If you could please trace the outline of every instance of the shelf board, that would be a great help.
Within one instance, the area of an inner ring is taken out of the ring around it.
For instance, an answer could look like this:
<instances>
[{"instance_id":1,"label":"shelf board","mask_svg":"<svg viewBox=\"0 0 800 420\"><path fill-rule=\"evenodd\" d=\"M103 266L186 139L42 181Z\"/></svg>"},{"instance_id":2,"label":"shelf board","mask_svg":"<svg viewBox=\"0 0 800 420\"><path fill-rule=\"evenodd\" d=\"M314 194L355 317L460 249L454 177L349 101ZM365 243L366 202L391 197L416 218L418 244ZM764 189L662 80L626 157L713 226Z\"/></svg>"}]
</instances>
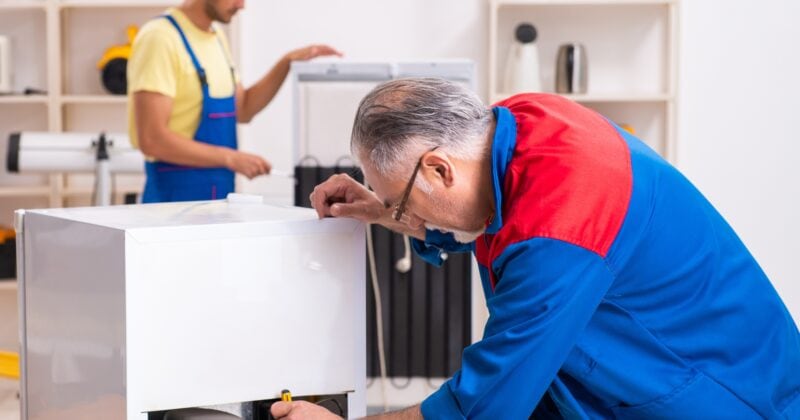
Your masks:
<instances>
[{"instance_id":1,"label":"shelf board","mask_svg":"<svg viewBox=\"0 0 800 420\"><path fill-rule=\"evenodd\" d=\"M176 0L147 0L131 1L97 0L62 0L59 7L66 8L107 8L122 7L126 8L161 7L179 6L180 2Z\"/></svg>"},{"instance_id":2,"label":"shelf board","mask_svg":"<svg viewBox=\"0 0 800 420\"><path fill-rule=\"evenodd\" d=\"M588 94L563 94L559 95L581 103L596 103L600 102L609 103L634 103L657 102L668 102L672 100L673 96L669 94L641 94L637 93L625 94L614 94L590 93ZM491 96L491 102L494 103L514 95L512 94L498 93Z\"/></svg>"},{"instance_id":3,"label":"shelf board","mask_svg":"<svg viewBox=\"0 0 800 420\"><path fill-rule=\"evenodd\" d=\"M66 95L61 98L61 102L66 105L75 104L127 104L127 96L123 95Z\"/></svg>"},{"instance_id":4,"label":"shelf board","mask_svg":"<svg viewBox=\"0 0 800 420\"><path fill-rule=\"evenodd\" d=\"M0 0L0 10L14 10L35 9L39 9L44 10L47 4L47 2L43 0L34 1L30 0Z\"/></svg>"},{"instance_id":5,"label":"shelf board","mask_svg":"<svg viewBox=\"0 0 800 420\"><path fill-rule=\"evenodd\" d=\"M0 197L46 197L50 195L51 190L49 186L0 186Z\"/></svg>"},{"instance_id":6,"label":"shelf board","mask_svg":"<svg viewBox=\"0 0 800 420\"><path fill-rule=\"evenodd\" d=\"M592 102L666 102L671 100L672 96L668 94L639 94L635 93L631 94L566 94L560 95L572 100L585 103Z\"/></svg>"},{"instance_id":7,"label":"shelf board","mask_svg":"<svg viewBox=\"0 0 800 420\"><path fill-rule=\"evenodd\" d=\"M0 104L46 104L48 101L48 97L44 95L0 95Z\"/></svg>"},{"instance_id":8,"label":"shelf board","mask_svg":"<svg viewBox=\"0 0 800 420\"><path fill-rule=\"evenodd\" d=\"M642 5L646 6L653 5L669 5L674 4L679 0L491 0L495 6L608 6L631 5Z\"/></svg>"},{"instance_id":9,"label":"shelf board","mask_svg":"<svg viewBox=\"0 0 800 420\"><path fill-rule=\"evenodd\" d=\"M16 291L17 289L17 283L16 279L11 278L13 279L0 279L0 291Z\"/></svg>"}]
</instances>

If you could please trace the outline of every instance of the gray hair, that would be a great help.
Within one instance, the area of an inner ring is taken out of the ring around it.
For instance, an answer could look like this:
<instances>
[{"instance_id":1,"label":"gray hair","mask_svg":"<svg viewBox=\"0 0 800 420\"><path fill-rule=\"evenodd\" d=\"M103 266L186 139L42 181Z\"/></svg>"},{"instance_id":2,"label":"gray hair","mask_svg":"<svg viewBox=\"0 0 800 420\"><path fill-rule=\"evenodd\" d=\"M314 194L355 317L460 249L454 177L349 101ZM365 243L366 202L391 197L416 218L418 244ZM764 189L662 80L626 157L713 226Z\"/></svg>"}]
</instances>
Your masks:
<instances>
[{"instance_id":1,"label":"gray hair","mask_svg":"<svg viewBox=\"0 0 800 420\"><path fill-rule=\"evenodd\" d=\"M477 160L483 158L489 149L484 137L493 119L492 111L472 92L459 84L442 79L428 78L407 78L390 81L377 86L361 101L356 114L351 137L351 151L356 158L365 158L383 176L412 172L418 154L435 147L453 157L466 160Z\"/></svg>"}]
</instances>

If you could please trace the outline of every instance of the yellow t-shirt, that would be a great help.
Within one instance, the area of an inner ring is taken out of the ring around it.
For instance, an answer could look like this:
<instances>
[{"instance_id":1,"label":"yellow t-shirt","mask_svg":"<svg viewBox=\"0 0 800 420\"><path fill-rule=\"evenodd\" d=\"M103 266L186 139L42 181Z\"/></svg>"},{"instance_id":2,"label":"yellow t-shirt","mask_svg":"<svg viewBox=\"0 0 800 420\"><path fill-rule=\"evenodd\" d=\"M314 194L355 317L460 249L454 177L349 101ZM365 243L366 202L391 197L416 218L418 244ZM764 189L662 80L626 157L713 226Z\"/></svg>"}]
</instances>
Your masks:
<instances>
[{"instance_id":1,"label":"yellow t-shirt","mask_svg":"<svg viewBox=\"0 0 800 420\"><path fill-rule=\"evenodd\" d=\"M134 147L138 147L138 138L136 133L132 97L133 93L141 91L156 92L173 98L173 109L167 126L174 132L191 139L199 126L202 107L202 92L197 72L178 32L167 19L162 17L154 19L143 25L133 43L127 69L128 95L128 115L130 140ZM200 64L205 69L211 97L228 97L234 95L237 81L232 78L229 48L224 32L214 24L214 32L205 31L197 27L178 9L172 8L165 12L174 17L186 36ZM224 48L220 48L220 40Z\"/></svg>"}]
</instances>

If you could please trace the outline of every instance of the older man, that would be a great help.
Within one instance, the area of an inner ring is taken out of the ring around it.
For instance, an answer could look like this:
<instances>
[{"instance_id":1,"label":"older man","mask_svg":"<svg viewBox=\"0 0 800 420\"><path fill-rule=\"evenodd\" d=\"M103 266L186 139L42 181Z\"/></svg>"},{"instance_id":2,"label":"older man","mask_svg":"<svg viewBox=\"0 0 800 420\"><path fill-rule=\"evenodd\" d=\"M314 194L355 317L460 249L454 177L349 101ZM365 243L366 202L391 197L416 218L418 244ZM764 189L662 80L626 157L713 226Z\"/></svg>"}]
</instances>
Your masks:
<instances>
[{"instance_id":1,"label":"older man","mask_svg":"<svg viewBox=\"0 0 800 420\"><path fill-rule=\"evenodd\" d=\"M533 417L606 418L800 418L800 333L763 271L727 223L690 182L643 143L594 112L558 96L535 94L516 95L487 110L474 95L454 84L435 79L405 79L380 85L360 103L352 134L352 151L360 160L372 192L345 176L336 176L317 187L311 197L319 216L353 217L416 236L414 249L430 263L440 264L442 252L472 251L478 261L490 315L483 339L464 350L461 369L423 404L384 417L389 418L470 418L523 419ZM277 417L324 418L321 409L306 402L277 403L272 410Z\"/></svg>"}]
</instances>

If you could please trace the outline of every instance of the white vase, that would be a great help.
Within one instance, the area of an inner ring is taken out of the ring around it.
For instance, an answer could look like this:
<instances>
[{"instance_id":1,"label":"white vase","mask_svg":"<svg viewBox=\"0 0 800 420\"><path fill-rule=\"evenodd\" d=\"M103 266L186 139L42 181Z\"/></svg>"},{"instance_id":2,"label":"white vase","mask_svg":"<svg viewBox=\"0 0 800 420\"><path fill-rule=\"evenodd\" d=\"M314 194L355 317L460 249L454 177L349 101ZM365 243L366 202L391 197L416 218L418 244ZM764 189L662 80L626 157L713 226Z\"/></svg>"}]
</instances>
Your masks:
<instances>
[{"instance_id":1,"label":"white vase","mask_svg":"<svg viewBox=\"0 0 800 420\"><path fill-rule=\"evenodd\" d=\"M506 65L504 85L504 93L514 94L525 92L540 92L542 86L539 65L539 56L538 47L535 42L537 35L535 28L529 24L520 24L516 30L516 35L514 43L510 47Z\"/></svg>"}]
</instances>

